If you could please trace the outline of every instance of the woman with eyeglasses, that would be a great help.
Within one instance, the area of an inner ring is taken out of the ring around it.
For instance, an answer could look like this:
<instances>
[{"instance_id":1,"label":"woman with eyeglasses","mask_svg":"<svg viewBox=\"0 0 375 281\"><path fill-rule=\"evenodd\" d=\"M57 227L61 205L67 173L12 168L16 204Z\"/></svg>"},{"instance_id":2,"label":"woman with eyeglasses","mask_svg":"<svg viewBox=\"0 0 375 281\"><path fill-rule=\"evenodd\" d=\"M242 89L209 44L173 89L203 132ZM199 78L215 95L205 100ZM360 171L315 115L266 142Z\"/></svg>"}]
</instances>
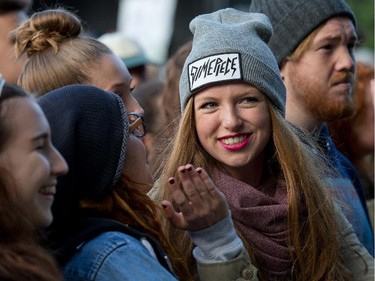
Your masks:
<instances>
[{"instance_id":1,"label":"woman with eyeglasses","mask_svg":"<svg viewBox=\"0 0 375 281\"><path fill-rule=\"evenodd\" d=\"M74 14L62 9L54 9L35 13L15 31L16 47L19 56L27 54L28 62L20 76L18 84L41 97L41 102L45 93L67 85L80 84L87 84L119 95L130 115L128 117L133 134L129 135L126 152L125 164L117 185L118 189L99 203L94 200L79 200L85 193L80 193L83 183L76 176L76 172L71 172L59 182L59 186L70 186L68 180L75 180L75 186L81 188L60 188L61 192L57 197L53 208L54 222L50 228L49 240L55 242L52 246L69 280L169 280L173 278L154 264L155 255L168 272L163 256L153 247L145 252L149 247L145 241L142 247L136 242L137 255L129 255L129 247L133 247L133 243L109 246L124 249L120 256L116 256L116 262L110 259L115 252L100 252L94 247L101 259L93 260L91 254L83 250L93 244L82 243L82 239L96 237L99 230L79 224L77 229L86 229L85 235L73 239L72 228L67 227L65 223L71 219L78 219L89 214L106 218L110 217L157 239L168 256L175 273L180 280L191 280L185 263L177 253L179 249L172 247L168 241L160 224L162 218L158 207L144 194L151 188L152 178L149 172L143 143L136 137L141 137L145 132L142 118L143 110L132 96L130 87L131 77L124 64L104 45L98 41L83 34L81 22ZM249 258L234 230L225 199L212 184L203 170L194 171L196 181L204 183L208 190L204 201L198 200L194 203L195 207L188 212L187 217L168 208L169 215L173 217L174 224L183 229L198 230L208 227L205 242L210 247L199 248L199 253L207 256L207 263L224 263L220 271L215 270L219 280L228 280L232 269L239 275L248 273ZM97 147L91 147L93 138L87 146L93 154L88 157L79 156L81 149L74 151L83 166L79 171L86 174L87 178L97 179L99 183L109 178L99 177L112 158L105 153L99 160L94 156L114 145L114 140L109 136ZM67 139L56 137L69 122L66 111L61 111L62 93L60 101L54 101L54 115L58 120L50 120L53 133L54 142L68 160L71 171L77 171L77 162L71 162L73 151L64 151L59 142ZM71 257L69 249L74 249L74 254L88 255L82 264L78 262L72 264L71 270L67 270L67 256ZM190 179L181 174L180 181L192 195L198 191L191 188ZM212 268L202 267L202 280L210 280ZM107 221L102 228L106 229L119 230L117 225L113 226ZM173 190L176 198L184 197L180 190ZM96 109L99 113L104 109L101 103L96 103ZM124 192L119 186L125 182L128 188ZM105 129L108 125L102 122L99 128ZM79 215L75 211L79 206L83 208ZM96 162L96 169L89 169L88 165L92 166ZM194 235L197 239L201 238L199 231ZM107 242L107 237L98 237L102 241ZM76 205L66 204L74 199ZM85 183L86 189L91 188L91 184ZM114 267L118 262L123 266ZM82 103L83 109L87 103Z\"/></svg>"},{"instance_id":2,"label":"woman with eyeglasses","mask_svg":"<svg viewBox=\"0 0 375 281\"><path fill-rule=\"evenodd\" d=\"M143 191L144 187L153 183L147 162L145 147L139 137L143 129L141 117L133 113L127 114L122 101L117 95L89 85L70 85L52 91L39 98L38 102L45 114L50 125L52 141L69 164L69 172L60 178L57 185L57 192L52 210L54 221L46 230L49 245L62 268L64 280L124 280L145 281L192 280L189 270L177 248L169 242L162 225L164 211L157 202L149 198ZM215 187L202 169L194 169L195 180L205 185L204 194L192 187L190 180L182 175L179 179L185 192L195 197L188 211L179 213L174 212L168 207L169 214L173 214L174 223L179 227L186 230L198 240L196 250L211 264L224 263L228 266L237 269L240 263L240 273L249 261L242 243L234 230L225 198ZM178 202L183 196L180 189L172 189L174 199ZM212 280L209 273L203 267L201 280ZM214 280L228 280L227 275L222 273L222 278ZM213 266L208 271L217 269Z\"/></svg>"},{"instance_id":3,"label":"woman with eyeglasses","mask_svg":"<svg viewBox=\"0 0 375 281\"><path fill-rule=\"evenodd\" d=\"M74 14L63 9L49 9L34 14L15 31L16 49L18 56L27 55L27 63L19 77L18 84L23 88L37 95L41 96L47 92L66 85L79 84L88 84L119 95L122 99L128 111L143 115L144 111L132 95L130 86L132 78L125 64L104 44L99 41L84 34L80 19Z\"/></svg>"}]
</instances>

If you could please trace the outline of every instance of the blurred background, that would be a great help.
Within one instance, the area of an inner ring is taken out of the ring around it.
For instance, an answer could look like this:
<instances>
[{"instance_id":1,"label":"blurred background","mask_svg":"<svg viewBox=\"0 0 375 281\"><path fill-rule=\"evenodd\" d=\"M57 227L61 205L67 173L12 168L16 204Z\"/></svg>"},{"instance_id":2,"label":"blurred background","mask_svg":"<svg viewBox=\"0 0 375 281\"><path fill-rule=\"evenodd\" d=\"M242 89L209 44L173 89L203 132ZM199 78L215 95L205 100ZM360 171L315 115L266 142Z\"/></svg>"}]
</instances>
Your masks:
<instances>
[{"instance_id":1,"label":"blurred background","mask_svg":"<svg viewBox=\"0 0 375 281\"><path fill-rule=\"evenodd\" d=\"M196 16L203 13L208 13L222 8L231 7L241 10L247 11L249 6L250 0L49 0L34 0L33 8L31 12L39 11L50 7L64 7L74 12L84 21L86 30L88 32L95 37L99 37L105 33L117 31L121 32L130 37L134 38L141 46L152 61L158 64L163 64L171 54L175 52L180 46L193 38L188 27L189 22ZM351 6L355 13L359 22L358 31L361 38L361 47L365 47L365 52L369 53L373 53L374 47L374 0L347 0L347 3Z\"/></svg>"}]
</instances>

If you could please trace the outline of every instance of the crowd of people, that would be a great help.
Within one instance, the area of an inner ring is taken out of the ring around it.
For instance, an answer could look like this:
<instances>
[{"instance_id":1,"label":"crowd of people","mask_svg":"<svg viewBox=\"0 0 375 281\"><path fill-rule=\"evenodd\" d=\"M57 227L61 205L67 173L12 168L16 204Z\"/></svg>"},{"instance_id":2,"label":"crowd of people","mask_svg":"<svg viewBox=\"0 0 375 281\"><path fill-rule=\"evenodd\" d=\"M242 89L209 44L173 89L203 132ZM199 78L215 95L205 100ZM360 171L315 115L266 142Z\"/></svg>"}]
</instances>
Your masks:
<instances>
[{"instance_id":1,"label":"crowd of people","mask_svg":"<svg viewBox=\"0 0 375 281\"><path fill-rule=\"evenodd\" d=\"M356 62L355 49L358 41L356 16L344 0L251 0L248 12L227 8L196 16L189 24L194 39L186 42L169 59L158 76L147 73L148 59L135 42L117 33L95 38L85 32L82 21L76 14L63 7L28 13L32 0L0 0L0 217L0 280L198 280L204 281L255 280L374 280L374 238L373 215L368 207L373 199L374 113L373 65Z\"/></svg>"}]
</instances>

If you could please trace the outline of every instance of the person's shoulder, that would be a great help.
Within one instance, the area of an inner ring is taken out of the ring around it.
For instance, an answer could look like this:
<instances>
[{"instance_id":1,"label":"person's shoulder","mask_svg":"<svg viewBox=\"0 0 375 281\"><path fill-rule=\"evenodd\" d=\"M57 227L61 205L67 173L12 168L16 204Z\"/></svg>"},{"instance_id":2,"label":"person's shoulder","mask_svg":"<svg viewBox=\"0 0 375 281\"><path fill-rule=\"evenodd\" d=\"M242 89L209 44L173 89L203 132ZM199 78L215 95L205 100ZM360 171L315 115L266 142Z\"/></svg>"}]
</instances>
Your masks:
<instances>
[{"instance_id":1,"label":"person's shoulder","mask_svg":"<svg viewBox=\"0 0 375 281\"><path fill-rule=\"evenodd\" d=\"M109 231L102 233L79 246L76 252L64 267L63 270L64 278L67 280L119 280L120 276L122 280L152 280L153 276L165 276L167 279L154 279L157 280L176 280L168 271L164 269L156 259L143 244L141 240L120 231Z\"/></svg>"},{"instance_id":2,"label":"person's shoulder","mask_svg":"<svg viewBox=\"0 0 375 281\"><path fill-rule=\"evenodd\" d=\"M68 280L95 280L97 280L91 277L100 274L106 274L101 271L114 270L119 271L118 267L125 265L130 260L147 254L146 249L144 248L139 240L125 233L117 231L107 231L89 240L84 242L76 248L76 251L64 267L64 277Z\"/></svg>"},{"instance_id":3,"label":"person's shoulder","mask_svg":"<svg viewBox=\"0 0 375 281\"><path fill-rule=\"evenodd\" d=\"M109 251L113 251L115 249L123 247L134 247L132 248L142 247L140 240L130 235L123 232L117 231L106 231L91 239L83 243L82 246L84 248L91 251L96 251L101 254L106 248L108 252Z\"/></svg>"}]
</instances>

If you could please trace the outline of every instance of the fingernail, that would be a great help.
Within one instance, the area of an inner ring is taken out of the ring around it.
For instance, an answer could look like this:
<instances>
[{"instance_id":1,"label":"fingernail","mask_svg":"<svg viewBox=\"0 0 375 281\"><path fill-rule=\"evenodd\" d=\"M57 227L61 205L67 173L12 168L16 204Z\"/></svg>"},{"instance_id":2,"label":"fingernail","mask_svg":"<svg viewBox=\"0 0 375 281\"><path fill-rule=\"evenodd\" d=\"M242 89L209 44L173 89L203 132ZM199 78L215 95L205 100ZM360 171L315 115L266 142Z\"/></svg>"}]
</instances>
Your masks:
<instances>
[{"instance_id":1,"label":"fingernail","mask_svg":"<svg viewBox=\"0 0 375 281\"><path fill-rule=\"evenodd\" d=\"M202 169L199 168L195 171L199 174L201 174L202 173Z\"/></svg>"},{"instance_id":2,"label":"fingernail","mask_svg":"<svg viewBox=\"0 0 375 281\"><path fill-rule=\"evenodd\" d=\"M192 167L190 165L187 169L188 172L189 170L189 173L192 169Z\"/></svg>"},{"instance_id":3,"label":"fingernail","mask_svg":"<svg viewBox=\"0 0 375 281\"><path fill-rule=\"evenodd\" d=\"M176 181L172 178L171 178L168 180L169 184L174 184L175 182Z\"/></svg>"},{"instance_id":4,"label":"fingernail","mask_svg":"<svg viewBox=\"0 0 375 281\"><path fill-rule=\"evenodd\" d=\"M167 206L163 204L161 204L161 205L164 209L168 207Z\"/></svg>"},{"instance_id":5,"label":"fingernail","mask_svg":"<svg viewBox=\"0 0 375 281\"><path fill-rule=\"evenodd\" d=\"M181 173L185 173L185 169L183 167L180 171Z\"/></svg>"}]
</instances>

